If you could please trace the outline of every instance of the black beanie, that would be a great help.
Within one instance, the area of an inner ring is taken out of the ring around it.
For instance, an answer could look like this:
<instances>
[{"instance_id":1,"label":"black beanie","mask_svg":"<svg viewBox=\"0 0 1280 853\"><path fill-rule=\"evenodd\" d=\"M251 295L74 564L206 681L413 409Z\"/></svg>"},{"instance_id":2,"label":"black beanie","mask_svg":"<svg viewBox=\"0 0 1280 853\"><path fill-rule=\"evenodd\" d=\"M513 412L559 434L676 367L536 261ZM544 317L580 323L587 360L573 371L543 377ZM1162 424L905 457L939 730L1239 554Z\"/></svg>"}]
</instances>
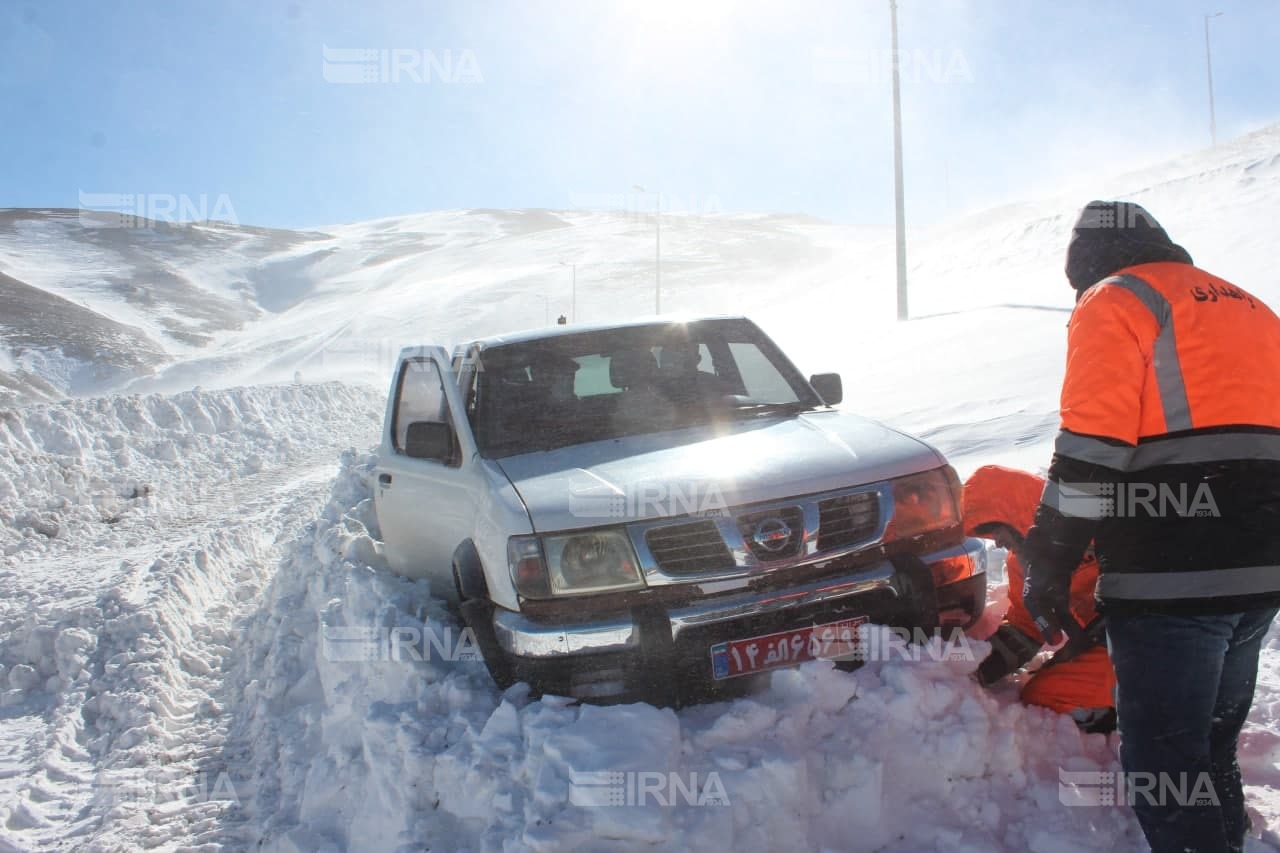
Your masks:
<instances>
[{"instance_id":1,"label":"black beanie","mask_svg":"<svg viewBox=\"0 0 1280 853\"><path fill-rule=\"evenodd\" d=\"M1074 226L1067 251L1065 272L1069 282L1079 295L1099 281L1127 267L1145 263L1164 262L1193 263L1189 253L1182 247L1174 243L1153 216L1140 205L1131 202L1091 201L1082 211Z\"/></svg>"}]
</instances>

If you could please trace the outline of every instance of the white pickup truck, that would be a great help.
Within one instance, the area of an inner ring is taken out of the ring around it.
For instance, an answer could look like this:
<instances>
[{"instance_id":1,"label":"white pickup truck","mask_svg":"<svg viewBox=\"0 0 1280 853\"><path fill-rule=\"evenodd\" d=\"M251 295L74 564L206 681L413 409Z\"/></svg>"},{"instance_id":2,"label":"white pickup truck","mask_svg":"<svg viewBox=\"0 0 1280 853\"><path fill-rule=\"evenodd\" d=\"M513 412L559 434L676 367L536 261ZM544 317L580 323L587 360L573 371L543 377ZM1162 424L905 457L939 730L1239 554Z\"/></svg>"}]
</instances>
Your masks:
<instances>
[{"instance_id":1,"label":"white pickup truck","mask_svg":"<svg viewBox=\"0 0 1280 853\"><path fill-rule=\"evenodd\" d=\"M912 629L969 625L980 614L987 594L983 543L962 536L958 478L937 451L915 438L835 408L843 396L838 374L804 377L757 325L743 317L551 328L471 342L449 354L438 346L402 350L389 395L377 469L376 506L388 561L399 574L429 578L433 591L456 604L498 685L527 680L538 691L597 700L637 698L674 702L678 687L717 696L770 669L816 658L865 620Z\"/></svg>"}]
</instances>

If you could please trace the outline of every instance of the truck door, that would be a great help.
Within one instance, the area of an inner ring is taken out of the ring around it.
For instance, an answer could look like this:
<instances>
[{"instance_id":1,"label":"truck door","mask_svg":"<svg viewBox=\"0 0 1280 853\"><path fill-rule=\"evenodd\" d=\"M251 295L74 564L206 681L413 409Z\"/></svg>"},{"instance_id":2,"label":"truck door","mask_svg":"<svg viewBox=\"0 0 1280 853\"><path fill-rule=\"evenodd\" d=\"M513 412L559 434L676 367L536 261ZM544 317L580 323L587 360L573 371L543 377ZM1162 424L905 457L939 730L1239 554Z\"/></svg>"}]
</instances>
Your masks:
<instances>
[{"instance_id":1,"label":"truck door","mask_svg":"<svg viewBox=\"0 0 1280 853\"><path fill-rule=\"evenodd\" d=\"M391 391L376 474L375 503L385 545L385 554L392 568L403 575L429 578L435 594L453 597L452 556L456 546L471 534L480 480L476 466L475 443L463 409L455 372L443 347L425 347L403 352Z\"/></svg>"}]
</instances>

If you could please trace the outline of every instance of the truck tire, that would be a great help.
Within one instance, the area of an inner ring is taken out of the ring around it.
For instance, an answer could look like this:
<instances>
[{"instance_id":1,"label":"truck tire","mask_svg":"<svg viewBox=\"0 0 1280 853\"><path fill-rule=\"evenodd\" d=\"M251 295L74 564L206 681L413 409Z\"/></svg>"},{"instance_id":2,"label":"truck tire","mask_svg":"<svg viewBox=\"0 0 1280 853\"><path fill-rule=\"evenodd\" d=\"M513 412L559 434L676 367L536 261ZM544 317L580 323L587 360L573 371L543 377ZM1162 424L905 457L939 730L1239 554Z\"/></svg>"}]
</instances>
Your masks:
<instances>
[{"instance_id":1,"label":"truck tire","mask_svg":"<svg viewBox=\"0 0 1280 853\"><path fill-rule=\"evenodd\" d=\"M895 566L908 582L907 588L913 619L918 627L926 631L932 631L940 627L938 602L935 581L931 570L924 562L914 555L902 555L894 559Z\"/></svg>"},{"instance_id":2,"label":"truck tire","mask_svg":"<svg viewBox=\"0 0 1280 853\"><path fill-rule=\"evenodd\" d=\"M483 595L475 596L476 588L471 588L472 597L468 597L464 591L469 588L463 581L456 561L453 566L453 574L459 600L459 613L464 625L472 631L489 674L498 688L504 690L514 684L515 680L510 662L497 640L492 621L494 606L488 599L486 587ZM482 576L479 583L483 585Z\"/></svg>"}]
</instances>

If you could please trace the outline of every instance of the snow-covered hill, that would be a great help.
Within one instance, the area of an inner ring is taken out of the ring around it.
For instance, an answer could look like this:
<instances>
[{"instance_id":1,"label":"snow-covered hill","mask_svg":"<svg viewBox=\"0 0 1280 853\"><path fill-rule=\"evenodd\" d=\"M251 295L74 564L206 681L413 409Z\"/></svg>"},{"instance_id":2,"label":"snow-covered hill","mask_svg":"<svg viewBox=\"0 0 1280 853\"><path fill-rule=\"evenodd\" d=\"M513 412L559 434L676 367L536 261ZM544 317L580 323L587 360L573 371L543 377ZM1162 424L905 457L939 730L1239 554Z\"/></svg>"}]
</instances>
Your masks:
<instances>
[{"instance_id":1,"label":"snow-covered hill","mask_svg":"<svg viewBox=\"0 0 1280 853\"><path fill-rule=\"evenodd\" d=\"M423 586L385 573L370 496L371 446L394 351L401 342L451 342L541 323L569 309L570 262L578 264L578 320L608 320L652 310L652 217L588 211L452 211L292 233L221 225L91 232L70 211L0 211L0 292L15 309L0 315L0 387L49 398L124 386L145 392L0 408L0 849L254 849L294 850L741 849L1109 851L1142 849L1137 825L1125 808L1068 808L1059 801L1058 770L1116 770L1114 739L1080 735L1069 721L1018 705L1012 684L987 693L968 680L966 661L889 661L844 674L819 663L776 675L769 690L744 699L676 711L638 705L596 709L494 689L475 660L343 662L325 652L333 629L382 627L445 635L457 626ZM1280 127L1167 164L1080 188L1076 194L985 211L911 235L913 322L893 324L891 232L775 216L663 217L663 306L675 312L747 312L809 371L840 370L849 407L919 433L944 450L963 473L990 460L1041 468L1049 458L1070 296L1060 269L1071 217L1087 198L1123 195L1145 203L1200 262L1280 305L1270 232L1280 210ZM1270 635L1241 758L1257 829L1250 851L1280 850L1280 631ZM609 808L574 805L570 785L584 773L658 770L718 777L729 805Z\"/></svg>"},{"instance_id":2,"label":"snow-covered hill","mask_svg":"<svg viewBox=\"0 0 1280 853\"><path fill-rule=\"evenodd\" d=\"M573 311L571 263L578 263L577 318L598 320L652 311L654 220L638 213L480 210L441 212L293 233L214 224L151 228L103 228L71 211L17 211L0 214L0 272L63 306L63 311L25 312L0 333L11 365L32 385L42 382L65 394L124 388L153 390L280 380L294 377L381 379L399 345L537 325ZM701 217L666 215L664 223L664 275L668 307L688 311L704 305L740 311L743 293L801 286L836 274L827 268L839 242L858 238L863 229L842 229L797 217ZM94 322L129 331L131 338L101 343L95 353L58 344ZM127 362L130 370L103 371L100 366Z\"/></svg>"},{"instance_id":3,"label":"snow-covered hill","mask_svg":"<svg viewBox=\"0 0 1280 853\"><path fill-rule=\"evenodd\" d=\"M383 380L397 347L406 343L454 343L468 337L530 327L573 312L571 264L577 264L576 320L597 321L632 317L653 311L654 225L652 214L635 211L468 210L435 212L296 232L217 224L112 229L74 211L0 210L0 287L24 289L23 308L0 319L0 394L21 384L29 397L102 392L130 385L135 390L163 390L288 380L293 377ZM1123 196L1147 204L1202 263L1267 295L1275 287L1269 255L1259 249L1258 233L1280 213L1280 126L1151 169L1082 185L1074 194L978 212L910 235L912 315L918 317L1003 305L1067 308L1071 302L1060 271L1069 225L1081 203L1096 196ZM792 351L809 353L852 376L861 364L822 344L843 341L850 329L877 345L888 336L893 311L892 229L830 225L804 216L674 213L662 217L663 310L682 313L748 313Z\"/></svg>"}]
</instances>

